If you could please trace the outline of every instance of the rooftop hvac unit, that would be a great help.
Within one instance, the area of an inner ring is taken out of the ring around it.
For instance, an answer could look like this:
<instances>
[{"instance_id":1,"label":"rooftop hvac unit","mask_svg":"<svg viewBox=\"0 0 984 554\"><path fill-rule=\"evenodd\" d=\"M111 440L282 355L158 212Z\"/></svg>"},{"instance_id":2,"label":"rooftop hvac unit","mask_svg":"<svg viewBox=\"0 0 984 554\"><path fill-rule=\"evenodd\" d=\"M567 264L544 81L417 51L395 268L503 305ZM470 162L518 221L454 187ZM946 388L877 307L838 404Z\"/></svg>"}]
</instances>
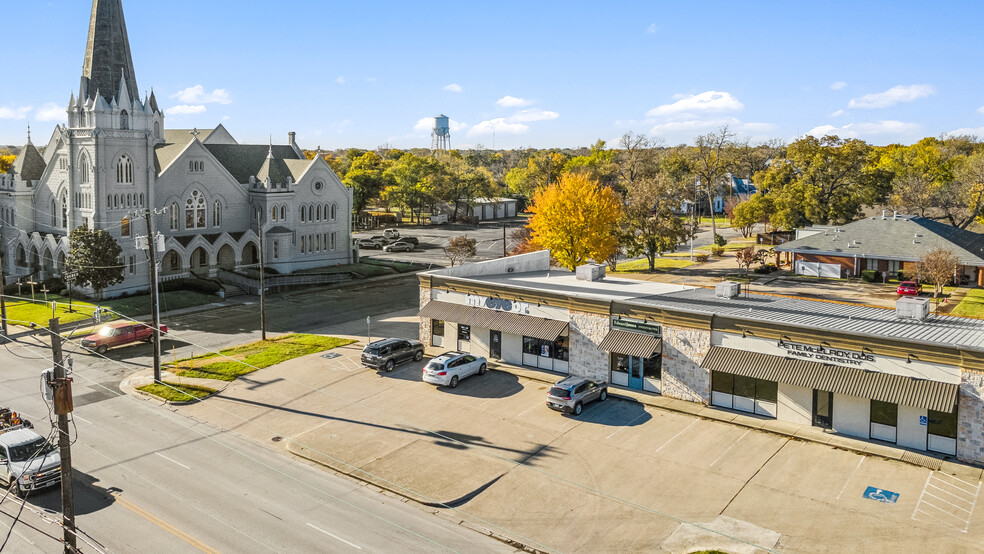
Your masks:
<instances>
[{"instance_id":1,"label":"rooftop hvac unit","mask_svg":"<svg viewBox=\"0 0 984 554\"><path fill-rule=\"evenodd\" d=\"M719 298L735 298L739 296L741 289L741 283L728 281L724 281L717 284L715 288L715 296Z\"/></svg>"},{"instance_id":2,"label":"rooftop hvac unit","mask_svg":"<svg viewBox=\"0 0 984 554\"><path fill-rule=\"evenodd\" d=\"M904 297L897 300L896 311L896 317L899 319L907 319L919 321L923 321L928 318L930 311L930 302L929 298L920 298Z\"/></svg>"},{"instance_id":3,"label":"rooftop hvac unit","mask_svg":"<svg viewBox=\"0 0 984 554\"><path fill-rule=\"evenodd\" d=\"M576 267L575 276L577 280L596 281L603 279L606 275L606 266L603 264L585 264L580 266Z\"/></svg>"}]
</instances>

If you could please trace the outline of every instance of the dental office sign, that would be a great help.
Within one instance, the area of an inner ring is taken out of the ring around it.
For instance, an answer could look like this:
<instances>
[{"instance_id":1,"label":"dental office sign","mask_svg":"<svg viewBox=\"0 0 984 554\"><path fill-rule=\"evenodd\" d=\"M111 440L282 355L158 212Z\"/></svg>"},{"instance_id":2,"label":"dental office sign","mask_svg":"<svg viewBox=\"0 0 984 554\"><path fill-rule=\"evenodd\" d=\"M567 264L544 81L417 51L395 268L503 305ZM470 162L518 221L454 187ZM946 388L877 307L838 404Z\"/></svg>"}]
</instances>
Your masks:
<instances>
[{"instance_id":1,"label":"dental office sign","mask_svg":"<svg viewBox=\"0 0 984 554\"><path fill-rule=\"evenodd\" d=\"M466 297L466 304L469 306L520 314L529 314L529 303L525 302L519 302L506 299L502 299L468 294Z\"/></svg>"},{"instance_id":2,"label":"dental office sign","mask_svg":"<svg viewBox=\"0 0 984 554\"><path fill-rule=\"evenodd\" d=\"M784 342L781 346L786 352L786 357L814 360L819 362L830 363L847 366L860 366L864 363L876 362L876 358L871 354L855 351L825 347L821 345L813 345L788 342Z\"/></svg>"}]
</instances>

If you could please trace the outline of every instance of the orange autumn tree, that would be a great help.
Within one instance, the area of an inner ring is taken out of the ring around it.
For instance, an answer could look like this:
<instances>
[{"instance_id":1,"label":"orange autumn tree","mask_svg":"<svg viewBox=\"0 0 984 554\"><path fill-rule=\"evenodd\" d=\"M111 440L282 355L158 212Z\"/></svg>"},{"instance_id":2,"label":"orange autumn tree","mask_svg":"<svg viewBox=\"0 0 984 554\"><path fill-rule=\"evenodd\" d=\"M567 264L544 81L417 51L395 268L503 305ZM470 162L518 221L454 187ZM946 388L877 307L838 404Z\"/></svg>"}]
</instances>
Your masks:
<instances>
[{"instance_id":1,"label":"orange autumn tree","mask_svg":"<svg viewBox=\"0 0 984 554\"><path fill-rule=\"evenodd\" d=\"M603 263L618 248L618 239L610 231L621 215L622 201L612 189L600 186L586 174L564 173L558 182L536 191L529 211L533 213L529 223L531 231L531 242L543 248L548 248L559 264L571 270L591 259Z\"/></svg>"}]
</instances>

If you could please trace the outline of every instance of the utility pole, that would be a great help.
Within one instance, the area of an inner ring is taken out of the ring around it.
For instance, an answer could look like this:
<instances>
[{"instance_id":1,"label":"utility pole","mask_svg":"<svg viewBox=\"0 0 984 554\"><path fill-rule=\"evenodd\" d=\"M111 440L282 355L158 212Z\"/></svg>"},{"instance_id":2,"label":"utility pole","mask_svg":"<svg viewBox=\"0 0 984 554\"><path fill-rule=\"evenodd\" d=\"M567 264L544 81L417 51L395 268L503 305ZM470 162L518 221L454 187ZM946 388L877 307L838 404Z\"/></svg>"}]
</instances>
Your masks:
<instances>
[{"instance_id":1,"label":"utility pole","mask_svg":"<svg viewBox=\"0 0 984 554\"><path fill-rule=\"evenodd\" d=\"M74 494L72 477L71 444L69 437L69 429L68 414L73 411L71 380L67 375L63 362L61 345L62 341L59 330L59 318L54 318L49 321L50 341L54 366L54 379L50 384L54 392L54 402L59 434L58 444L61 461L61 483L63 523L65 548L65 553L73 553L77 551L75 519Z\"/></svg>"},{"instance_id":2,"label":"utility pole","mask_svg":"<svg viewBox=\"0 0 984 554\"><path fill-rule=\"evenodd\" d=\"M148 241L150 264L152 314L153 334L153 363L154 383L161 383L160 321L159 310L158 283L156 241L156 235L154 234L153 221L154 210L148 209L145 213L148 237Z\"/></svg>"},{"instance_id":3,"label":"utility pole","mask_svg":"<svg viewBox=\"0 0 984 554\"><path fill-rule=\"evenodd\" d=\"M0 256L0 323L2 323L2 331L3 335L2 342L6 344L8 335L8 326L5 301L4 293L5 283L5 278L3 277L2 260L2 256ZM0 241L2 241L2 235L0 235Z\"/></svg>"},{"instance_id":4,"label":"utility pole","mask_svg":"<svg viewBox=\"0 0 984 554\"><path fill-rule=\"evenodd\" d=\"M261 221L259 224L259 256L260 272L259 281L261 330L261 340L266 341L265 311L265 284L264 280L265 276L264 257L264 242L263 225Z\"/></svg>"},{"instance_id":5,"label":"utility pole","mask_svg":"<svg viewBox=\"0 0 984 554\"><path fill-rule=\"evenodd\" d=\"M503 252L502 256L505 257L507 256L506 230L506 224L507 223L503 222L503 228L502 226L503 234L503 239L502 237L503 245Z\"/></svg>"}]
</instances>

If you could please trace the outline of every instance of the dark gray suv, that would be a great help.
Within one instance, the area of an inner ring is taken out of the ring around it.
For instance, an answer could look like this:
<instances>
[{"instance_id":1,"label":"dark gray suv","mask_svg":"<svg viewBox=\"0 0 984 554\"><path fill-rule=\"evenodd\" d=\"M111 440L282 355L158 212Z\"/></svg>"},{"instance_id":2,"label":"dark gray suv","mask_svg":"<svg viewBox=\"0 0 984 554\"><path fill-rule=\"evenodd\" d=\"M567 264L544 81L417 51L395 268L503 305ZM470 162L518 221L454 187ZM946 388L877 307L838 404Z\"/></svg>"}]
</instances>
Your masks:
<instances>
[{"instance_id":1,"label":"dark gray suv","mask_svg":"<svg viewBox=\"0 0 984 554\"><path fill-rule=\"evenodd\" d=\"M372 342L364 348L361 358L361 362L364 366L379 370L392 371L394 366L411 360L418 361L422 359L424 354L424 345L417 340L389 338Z\"/></svg>"},{"instance_id":2,"label":"dark gray suv","mask_svg":"<svg viewBox=\"0 0 984 554\"><path fill-rule=\"evenodd\" d=\"M604 401L608 397L607 383L595 381L581 377L569 377L560 381L550 388L547 395L546 405L553 410L580 415L583 409L583 405L595 400Z\"/></svg>"}]
</instances>

